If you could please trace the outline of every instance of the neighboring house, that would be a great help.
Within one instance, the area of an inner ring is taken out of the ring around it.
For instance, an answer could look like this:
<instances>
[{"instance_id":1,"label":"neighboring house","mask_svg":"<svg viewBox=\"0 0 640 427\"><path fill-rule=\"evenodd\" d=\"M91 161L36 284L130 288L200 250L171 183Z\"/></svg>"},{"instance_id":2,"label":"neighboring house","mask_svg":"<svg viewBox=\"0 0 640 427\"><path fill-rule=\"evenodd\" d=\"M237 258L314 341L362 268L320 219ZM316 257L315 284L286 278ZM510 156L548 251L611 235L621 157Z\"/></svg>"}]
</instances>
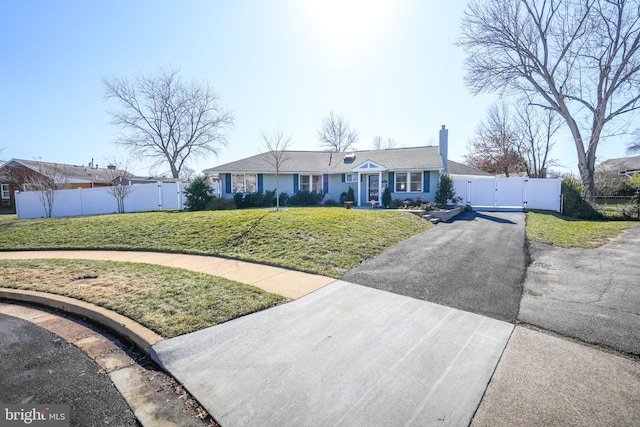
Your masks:
<instances>
[{"instance_id":1,"label":"neighboring house","mask_svg":"<svg viewBox=\"0 0 640 427\"><path fill-rule=\"evenodd\" d=\"M614 172L618 174L618 175L631 176L635 174L640 173L640 156L633 157L629 157L610 159L603 162L599 164L596 168L596 172Z\"/></svg>"},{"instance_id":2,"label":"neighboring house","mask_svg":"<svg viewBox=\"0 0 640 427\"><path fill-rule=\"evenodd\" d=\"M346 152L302 151L286 151L279 176L279 191L294 194L300 191L313 191L326 193L326 199L339 200L340 195L352 187L355 193L357 205L361 205L371 200L379 201L380 196L386 187L390 188L393 199L414 199L419 197L424 201L433 201L441 172L447 172L455 178L468 177L492 177L488 173L447 159L448 143L448 131L444 127L440 132L440 146L425 146L419 147ZM263 192L276 189L276 177L271 159L272 153L264 153L258 155L204 170L208 174L220 180L221 196L230 197L236 193Z\"/></svg>"},{"instance_id":3,"label":"neighboring house","mask_svg":"<svg viewBox=\"0 0 640 427\"><path fill-rule=\"evenodd\" d=\"M15 211L15 191L28 191L29 183L38 177L47 177L58 183L59 189L85 188L96 188L114 185L112 182L116 176L125 176L129 173L116 170L115 166L109 166L105 168L100 168L91 164L83 166L46 162L33 160L13 159L0 166L0 177L5 177L4 182L0 182L0 207L4 210Z\"/></svg>"}]
</instances>

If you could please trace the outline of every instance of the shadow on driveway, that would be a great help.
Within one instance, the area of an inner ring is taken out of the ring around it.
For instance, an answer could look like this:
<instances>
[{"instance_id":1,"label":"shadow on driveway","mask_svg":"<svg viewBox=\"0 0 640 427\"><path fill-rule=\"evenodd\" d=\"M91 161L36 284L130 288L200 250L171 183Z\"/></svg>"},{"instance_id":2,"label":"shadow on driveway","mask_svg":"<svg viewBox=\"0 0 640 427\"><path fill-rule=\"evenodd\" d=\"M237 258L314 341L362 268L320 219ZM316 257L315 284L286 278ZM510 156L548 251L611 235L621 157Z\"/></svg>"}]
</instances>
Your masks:
<instances>
[{"instance_id":1,"label":"shadow on driveway","mask_svg":"<svg viewBox=\"0 0 640 427\"><path fill-rule=\"evenodd\" d=\"M341 279L354 283L448 306L510 322L515 322L518 314L526 265L528 259L525 248L525 214L520 212L495 212L489 213L465 212L450 223L441 223L434 228L397 245L346 273Z\"/></svg>"}]
</instances>

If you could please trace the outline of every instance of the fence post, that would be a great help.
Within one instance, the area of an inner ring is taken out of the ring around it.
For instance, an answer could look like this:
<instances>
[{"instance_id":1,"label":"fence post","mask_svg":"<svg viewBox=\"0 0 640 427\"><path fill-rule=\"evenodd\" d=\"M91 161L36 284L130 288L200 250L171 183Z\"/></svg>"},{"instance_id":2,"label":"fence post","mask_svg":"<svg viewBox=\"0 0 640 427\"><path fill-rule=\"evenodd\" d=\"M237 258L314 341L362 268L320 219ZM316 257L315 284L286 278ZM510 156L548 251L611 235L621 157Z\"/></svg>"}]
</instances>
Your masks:
<instances>
[{"instance_id":1,"label":"fence post","mask_svg":"<svg viewBox=\"0 0 640 427\"><path fill-rule=\"evenodd\" d=\"M158 195L158 210L162 210L163 205L162 202L162 185L161 181L157 181Z\"/></svg>"},{"instance_id":2,"label":"fence post","mask_svg":"<svg viewBox=\"0 0 640 427\"><path fill-rule=\"evenodd\" d=\"M82 217L84 214L84 203L83 196L82 187L79 187L77 188L80 193L80 210Z\"/></svg>"},{"instance_id":3,"label":"fence post","mask_svg":"<svg viewBox=\"0 0 640 427\"><path fill-rule=\"evenodd\" d=\"M182 210L182 190L181 192L182 183L180 182L176 182L177 194L177 210Z\"/></svg>"},{"instance_id":4,"label":"fence post","mask_svg":"<svg viewBox=\"0 0 640 427\"><path fill-rule=\"evenodd\" d=\"M527 190L529 179L525 177L523 180L523 209L527 209Z\"/></svg>"},{"instance_id":5,"label":"fence post","mask_svg":"<svg viewBox=\"0 0 640 427\"><path fill-rule=\"evenodd\" d=\"M21 219L19 204L19 194L20 194L19 190L15 190L14 193L14 198L16 210L16 215L18 219Z\"/></svg>"}]
</instances>

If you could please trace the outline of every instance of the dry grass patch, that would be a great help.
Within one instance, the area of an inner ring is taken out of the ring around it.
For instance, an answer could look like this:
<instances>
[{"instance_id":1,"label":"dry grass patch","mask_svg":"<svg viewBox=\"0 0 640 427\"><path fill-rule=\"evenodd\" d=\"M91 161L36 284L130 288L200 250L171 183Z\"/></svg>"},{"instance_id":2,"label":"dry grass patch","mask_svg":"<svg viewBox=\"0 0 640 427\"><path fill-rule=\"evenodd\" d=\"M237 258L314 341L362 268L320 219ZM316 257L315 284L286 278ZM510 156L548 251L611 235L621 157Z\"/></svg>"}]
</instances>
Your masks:
<instances>
[{"instance_id":1,"label":"dry grass patch","mask_svg":"<svg viewBox=\"0 0 640 427\"><path fill-rule=\"evenodd\" d=\"M217 277L185 270L147 264L78 260L0 260L0 287L48 292L78 299L115 311L140 323L166 338L184 334L222 323L235 318L285 302L287 298L266 292L254 287Z\"/></svg>"}]
</instances>

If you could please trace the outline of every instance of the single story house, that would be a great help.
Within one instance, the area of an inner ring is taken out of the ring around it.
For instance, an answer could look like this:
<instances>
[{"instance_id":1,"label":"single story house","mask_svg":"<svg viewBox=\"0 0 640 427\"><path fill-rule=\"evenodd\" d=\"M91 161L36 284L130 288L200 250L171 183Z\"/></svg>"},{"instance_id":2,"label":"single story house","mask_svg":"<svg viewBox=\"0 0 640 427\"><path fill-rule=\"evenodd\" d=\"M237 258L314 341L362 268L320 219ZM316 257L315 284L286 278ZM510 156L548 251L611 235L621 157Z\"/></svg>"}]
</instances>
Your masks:
<instances>
[{"instance_id":1,"label":"single story house","mask_svg":"<svg viewBox=\"0 0 640 427\"><path fill-rule=\"evenodd\" d=\"M438 146L427 146L346 152L306 151L285 151L278 176L278 186L273 162L273 152L264 153L204 170L208 174L219 181L220 196L231 197L236 193L264 192L278 188L279 192L294 194L300 191L312 191L325 193L325 199L339 200L341 193L348 191L349 187L353 188L357 204L361 205L372 200L379 201L382 193L386 187L390 188L393 199L415 199L419 197L424 201L434 201L440 173L449 173L453 178L472 177L492 177L492 175L478 169L448 160L448 132L443 125Z\"/></svg>"},{"instance_id":2,"label":"single story house","mask_svg":"<svg viewBox=\"0 0 640 427\"><path fill-rule=\"evenodd\" d=\"M640 173L640 156L633 156L635 157L616 158L607 160L601 163L596 167L596 171L608 172L612 171L620 175L628 176L629 177L635 174Z\"/></svg>"},{"instance_id":3,"label":"single story house","mask_svg":"<svg viewBox=\"0 0 640 427\"><path fill-rule=\"evenodd\" d=\"M15 191L29 191L29 185L39 178L45 177L57 183L59 189L94 188L109 186L113 185L113 180L116 176L128 173L117 170L114 165L106 168L100 168L92 163L84 166L30 160L16 159L15 158L4 163L0 168L0 209L11 211L15 211Z\"/></svg>"}]
</instances>

